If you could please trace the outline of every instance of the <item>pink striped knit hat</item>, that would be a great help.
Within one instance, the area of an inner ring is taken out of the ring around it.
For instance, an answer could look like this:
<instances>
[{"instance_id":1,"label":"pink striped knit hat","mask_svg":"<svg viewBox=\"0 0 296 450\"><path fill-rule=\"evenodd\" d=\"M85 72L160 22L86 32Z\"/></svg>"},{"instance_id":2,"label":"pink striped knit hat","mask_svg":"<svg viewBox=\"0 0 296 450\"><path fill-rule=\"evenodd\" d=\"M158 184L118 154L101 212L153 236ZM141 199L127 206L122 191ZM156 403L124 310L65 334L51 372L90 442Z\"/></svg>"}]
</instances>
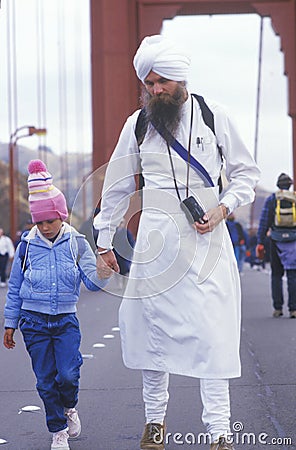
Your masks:
<instances>
[{"instance_id":1,"label":"pink striped knit hat","mask_svg":"<svg viewBox=\"0 0 296 450\"><path fill-rule=\"evenodd\" d=\"M56 219L67 220L68 214L66 200L62 192L52 184L52 176L47 170L46 166L42 161L37 159L38 160L31 160L28 165L28 170L29 174L28 178L29 200L29 206L33 223Z\"/></svg>"}]
</instances>

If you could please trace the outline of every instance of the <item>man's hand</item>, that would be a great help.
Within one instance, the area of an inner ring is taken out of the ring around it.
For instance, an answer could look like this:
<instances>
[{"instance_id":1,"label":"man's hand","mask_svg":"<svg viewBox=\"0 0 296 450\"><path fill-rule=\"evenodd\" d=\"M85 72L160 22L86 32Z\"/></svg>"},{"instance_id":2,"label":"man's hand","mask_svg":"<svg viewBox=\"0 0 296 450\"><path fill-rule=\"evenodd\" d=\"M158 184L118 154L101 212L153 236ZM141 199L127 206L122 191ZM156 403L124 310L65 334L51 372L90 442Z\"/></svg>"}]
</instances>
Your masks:
<instances>
[{"instance_id":1,"label":"man's hand","mask_svg":"<svg viewBox=\"0 0 296 450\"><path fill-rule=\"evenodd\" d=\"M97 274L100 280L101 279L108 278L112 275L113 271L119 273L120 270L114 253L112 250L111 250L106 253L101 255L97 255L97 260L96 264L97 268ZM97 250L105 250L100 248Z\"/></svg>"},{"instance_id":2,"label":"man's hand","mask_svg":"<svg viewBox=\"0 0 296 450\"><path fill-rule=\"evenodd\" d=\"M15 346L15 340L14 342L13 337L15 330L16 329L10 328L9 328L5 330L3 344L4 342L4 346L8 349L13 349Z\"/></svg>"},{"instance_id":3,"label":"man's hand","mask_svg":"<svg viewBox=\"0 0 296 450\"><path fill-rule=\"evenodd\" d=\"M209 232L213 230L222 220L226 218L227 214L227 211L225 206L224 205L220 205L214 208L213 208L208 211L207 212L203 218L206 222L203 224L198 223L200 222L194 222L193 226L200 234L204 234Z\"/></svg>"}]
</instances>

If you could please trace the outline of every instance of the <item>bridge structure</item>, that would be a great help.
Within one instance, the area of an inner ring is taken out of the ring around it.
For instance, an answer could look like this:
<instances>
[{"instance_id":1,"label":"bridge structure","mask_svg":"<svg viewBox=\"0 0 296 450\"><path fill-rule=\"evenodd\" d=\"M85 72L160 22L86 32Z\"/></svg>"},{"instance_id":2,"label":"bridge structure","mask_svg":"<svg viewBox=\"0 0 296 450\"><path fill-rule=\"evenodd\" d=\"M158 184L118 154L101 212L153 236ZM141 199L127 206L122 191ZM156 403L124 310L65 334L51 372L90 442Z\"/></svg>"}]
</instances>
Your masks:
<instances>
[{"instance_id":1,"label":"bridge structure","mask_svg":"<svg viewBox=\"0 0 296 450\"><path fill-rule=\"evenodd\" d=\"M293 176L296 181L296 0L260 0L254 1L238 0L90 0L91 6L92 91L93 149L93 169L99 168L107 162L113 150L124 122L128 115L137 108L140 91L140 85L135 75L132 65L133 56L140 42L145 35L160 34L163 20L172 19L178 15L250 14L257 14L263 17L270 17L274 31L281 38L281 49L284 54L285 70L288 80L288 113L292 120L293 150Z\"/></svg>"}]
</instances>

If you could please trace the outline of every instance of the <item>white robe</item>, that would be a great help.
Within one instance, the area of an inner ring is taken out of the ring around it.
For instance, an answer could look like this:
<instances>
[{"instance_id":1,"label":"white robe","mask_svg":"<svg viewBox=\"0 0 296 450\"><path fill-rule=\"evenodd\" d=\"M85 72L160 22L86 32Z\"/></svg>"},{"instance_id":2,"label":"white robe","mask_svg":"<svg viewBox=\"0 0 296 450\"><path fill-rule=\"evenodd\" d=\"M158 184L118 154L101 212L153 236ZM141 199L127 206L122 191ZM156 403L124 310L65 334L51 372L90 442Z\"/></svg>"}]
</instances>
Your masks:
<instances>
[{"instance_id":1,"label":"white robe","mask_svg":"<svg viewBox=\"0 0 296 450\"><path fill-rule=\"evenodd\" d=\"M129 199L135 188L134 174L138 173L139 155L145 180L143 195L143 207L129 279L119 313L119 322L124 363L130 368L156 370L202 378L231 378L240 376L239 344L240 340L240 279L231 241L224 220L210 233L201 236L190 225L180 207L175 188L166 144L154 130L148 129L139 154L134 131L138 111L127 119L107 170L100 213L96 218L94 224L99 231L98 246L109 247L117 225L128 207ZM226 163L226 173L229 183L219 199L218 188L204 188L202 180L194 170L190 169L190 191L206 210L223 202L232 210L254 200L254 191L259 175L259 170L228 117L218 106L208 103L215 116L215 129ZM221 162L214 135L202 120L198 103L194 100L194 108L191 153L208 171L216 185L220 174ZM174 168L181 198L186 197L186 163L172 150ZM184 104L180 130L176 138L187 148L190 122L191 104L189 98Z\"/></svg>"}]
</instances>

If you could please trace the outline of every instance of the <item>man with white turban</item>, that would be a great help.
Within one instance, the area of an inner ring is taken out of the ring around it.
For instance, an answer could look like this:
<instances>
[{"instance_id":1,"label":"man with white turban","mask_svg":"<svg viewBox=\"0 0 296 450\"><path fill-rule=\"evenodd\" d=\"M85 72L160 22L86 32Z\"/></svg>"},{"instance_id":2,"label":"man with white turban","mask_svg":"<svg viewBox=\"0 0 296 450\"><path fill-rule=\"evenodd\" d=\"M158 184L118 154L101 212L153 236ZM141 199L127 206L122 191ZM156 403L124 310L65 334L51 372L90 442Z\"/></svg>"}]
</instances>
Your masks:
<instances>
[{"instance_id":1,"label":"man with white turban","mask_svg":"<svg viewBox=\"0 0 296 450\"><path fill-rule=\"evenodd\" d=\"M152 71L165 78L177 81L182 81L187 80L190 64L190 58L183 49L167 39L159 35L147 37L143 40L134 58L134 65L138 78L144 83L146 76Z\"/></svg>"},{"instance_id":2,"label":"man with white turban","mask_svg":"<svg viewBox=\"0 0 296 450\"><path fill-rule=\"evenodd\" d=\"M134 58L134 66L138 77L143 83L142 98L146 128L140 142L136 133L140 109L133 113L126 121L106 172L100 214L95 218L94 226L99 230L97 268L99 275L109 266L118 273L118 265L112 249L112 240L117 226L127 210L130 197L136 188L135 176L141 168L145 183L142 193L142 210L130 273L119 313L119 320L124 364L128 367L142 370L146 423L140 446L142 450L163 450L166 442L165 418L169 395L169 373L199 378L203 409L202 420L207 428L211 450L234 449L229 440L230 420L229 379L240 376L240 281L236 262L225 219L233 210L254 200L254 189L259 178L259 170L228 116L217 104L209 103L214 118L215 134L204 121L199 102L188 92L187 83L190 59L186 52L164 37L158 35L144 38ZM221 153L224 161L228 184L219 195L218 182L221 171ZM192 218L184 206L184 202L194 203L193 210L197 211L196 200L205 212ZM177 152L175 137L182 151Z\"/></svg>"}]
</instances>

